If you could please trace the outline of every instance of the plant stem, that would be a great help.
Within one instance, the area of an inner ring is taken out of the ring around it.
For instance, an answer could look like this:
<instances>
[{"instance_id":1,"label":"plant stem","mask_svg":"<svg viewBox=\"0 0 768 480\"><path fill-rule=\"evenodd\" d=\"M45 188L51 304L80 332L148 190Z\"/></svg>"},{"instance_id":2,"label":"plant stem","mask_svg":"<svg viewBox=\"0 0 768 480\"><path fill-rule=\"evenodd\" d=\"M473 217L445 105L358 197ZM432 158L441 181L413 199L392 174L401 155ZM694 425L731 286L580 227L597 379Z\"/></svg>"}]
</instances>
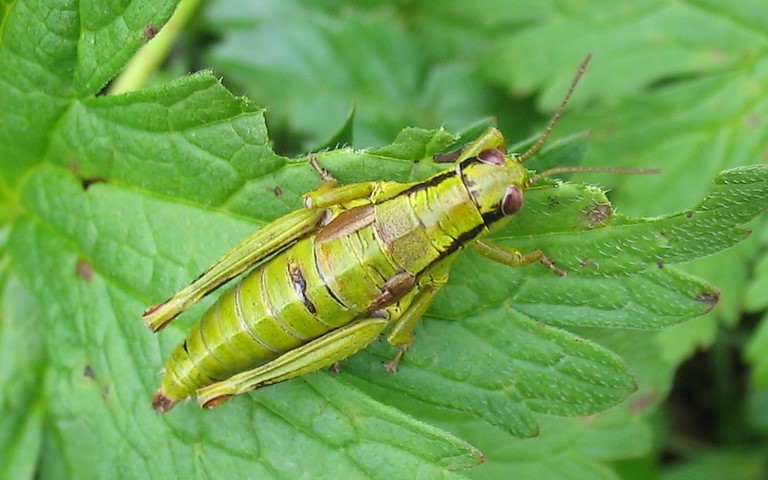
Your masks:
<instances>
[{"instance_id":1,"label":"plant stem","mask_svg":"<svg viewBox=\"0 0 768 480\"><path fill-rule=\"evenodd\" d=\"M153 73L158 69L165 59L179 34L192 17L202 0L182 0L169 20L158 33L141 48L128 63L122 72L108 88L108 94L117 94L137 90L144 86Z\"/></svg>"}]
</instances>

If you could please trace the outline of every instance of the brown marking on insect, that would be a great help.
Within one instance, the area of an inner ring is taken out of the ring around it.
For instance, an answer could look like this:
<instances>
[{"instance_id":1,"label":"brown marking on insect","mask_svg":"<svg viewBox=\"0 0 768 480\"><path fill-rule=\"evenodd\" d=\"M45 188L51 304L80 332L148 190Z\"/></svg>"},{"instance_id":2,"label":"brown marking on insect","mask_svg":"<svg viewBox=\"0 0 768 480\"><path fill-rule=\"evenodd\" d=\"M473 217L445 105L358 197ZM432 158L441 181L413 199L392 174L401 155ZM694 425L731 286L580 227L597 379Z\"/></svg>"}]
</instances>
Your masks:
<instances>
[{"instance_id":1,"label":"brown marking on insect","mask_svg":"<svg viewBox=\"0 0 768 480\"><path fill-rule=\"evenodd\" d=\"M341 363L342 362L338 361L334 363L329 367L328 372L332 375L336 375L340 373L341 371Z\"/></svg>"},{"instance_id":2,"label":"brown marking on insect","mask_svg":"<svg viewBox=\"0 0 768 480\"><path fill-rule=\"evenodd\" d=\"M399 272L390 278L382 287L382 292L374 299L372 303L367 309L368 312L381 309L394 303L411 290L416 280L415 276L407 272Z\"/></svg>"},{"instance_id":3,"label":"brown marking on insect","mask_svg":"<svg viewBox=\"0 0 768 480\"><path fill-rule=\"evenodd\" d=\"M86 365L83 372L83 375L87 378L91 380L95 380L95 375L93 370L90 365Z\"/></svg>"},{"instance_id":4,"label":"brown marking on insect","mask_svg":"<svg viewBox=\"0 0 768 480\"><path fill-rule=\"evenodd\" d=\"M152 23L148 23L144 28L142 34L142 40L147 41L151 40L157 35L159 31L159 27Z\"/></svg>"},{"instance_id":5,"label":"brown marking on insect","mask_svg":"<svg viewBox=\"0 0 768 480\"><path fill-rule=\"evenodd\" d=\"M176 402L165 396L162 390L158 390L153 394L152 401L152 407L158 414L162 414L172 409Z\"/></svg>"},{"instance_id":6,"label":"brown marking on insect","mask_svg":"<svg viewBox=\"0 0 768 480\"><path fill-rule=\"evenodd\" d=\"M283 195L283 191L280 186L275 186L272 190L273 194L277 197L281 197Z\"/></svg>"},{"instance_id":7,"label":"brown marking on insect","mask_svg":"<svg viewBox=\"0 0 768 480\"><path fill-rule=\"evenodd\" d=\"M203 408L210 409L217 407L230 400L233 395L225 394L214 397L207 401L202 405Z\"/></svg>"},{"instance_id":8,"label":"brown marking on insect","mask_svg":"<svg viewBox=\"0 0 768 480\"><path fill-rule=\"evenodd\" d=\"M163 302L153 306L149 307L143 312L142 317L143 318L144 318L150 315L167 303L168 302L167 300Z\"/></svg>"},{"instance_id":9,"label":"brown marking on insect","mask_svg":"<svg viewBox=\"0 0 768 480\"><path fill-rule=\"evenodd\" d=\"M610 203L596 202L590 206L586 212L586 216L589 229L605 225L605 222L613 216L614 211Z\"/></svg>"},{"instance_id":10,"label":"brown marking on insect","mask_svg":"<svg viewBox=\"0 0 768 480\"><path fill-rule=\"evenodd\" d=\"M711 309L718 303L720 294L714 290L704 291L699 293L695 298L695 300L706 304L709 310Z\"/></svg>"},{"instance_id":11,"label":"brown marking on insect","mask_svg":"<svg viewBox=\"0 0 768 480\"><path fill-rule=\"evenodd\" d=\"M466 146L461 147L452 151L444 153L439 153L434 156L434 163L453 163L460 157L464 150L465 150Z\"/></svg>"},{"instance_id":12,"label":"brown marking on insect","mask_svg":"<svg viewBox=\"0 0 768 480\"><path fill-rule=\"evenodd\" d=\"M291 260L288 264L288 270L295 292L309 312L312 314L316 314L316 308L312 301L306 296L306 292L307 282L299 266L295 261Z\"/></svg>"},{"instance_id":13,"label":"brown marking on insect","mask_svg":"<svg viewBox=\"0 0 768 480\"><path fill-rule=\"evenodd\" d=\"M322 243L340 238L355 232L373 223L375 219L375 213L373 205L363 205L346 211L340 214L329 223L320 229L315 240L319 243Z\"/></svg>"},{"instance_id":14,"label":"brown marking on insect","mask_svg":"<svg viewBox=\"0 0 768 480\"><path fill-rule=\"evenodd\" d=\"M87 283L91 283L93 276L93 268L91 264L87 261L83 259L77 259L76 265L75 272L77 276L81 278Z\"/></svg>"}]
</instances>

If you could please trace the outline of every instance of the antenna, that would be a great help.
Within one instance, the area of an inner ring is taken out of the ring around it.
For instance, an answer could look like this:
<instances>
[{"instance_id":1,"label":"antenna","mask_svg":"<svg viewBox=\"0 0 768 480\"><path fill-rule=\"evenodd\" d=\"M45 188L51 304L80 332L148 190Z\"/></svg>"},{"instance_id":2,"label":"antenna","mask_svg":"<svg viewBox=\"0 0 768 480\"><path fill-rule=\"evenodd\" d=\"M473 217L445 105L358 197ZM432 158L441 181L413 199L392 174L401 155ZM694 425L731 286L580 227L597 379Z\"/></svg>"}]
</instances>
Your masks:
<instances>
[{"instance_id":1,"label":"antenna","mask_svg":"<svg viewBox=\"0 0 768 480\"><path fill-rule=\"evenodd\" d=\"M537 152L545 143L561 117L568 102L571 96L584 73L593 55L588 54L581 64L571 83L569 88L558 109L549 122L547 126L532 146L525 152L517 157L519 162L523 163Z\"/></svg>"}]
</instances>

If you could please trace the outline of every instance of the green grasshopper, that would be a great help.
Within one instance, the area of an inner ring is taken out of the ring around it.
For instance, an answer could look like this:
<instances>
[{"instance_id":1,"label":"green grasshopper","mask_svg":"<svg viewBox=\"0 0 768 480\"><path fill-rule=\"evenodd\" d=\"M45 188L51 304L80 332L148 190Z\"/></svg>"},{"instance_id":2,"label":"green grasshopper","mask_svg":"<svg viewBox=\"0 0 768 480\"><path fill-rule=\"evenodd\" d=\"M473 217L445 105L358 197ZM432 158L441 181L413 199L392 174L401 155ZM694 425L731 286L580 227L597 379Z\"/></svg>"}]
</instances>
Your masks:
<instances>
[{"instance_id":1,"label":"green grasshopper","mask_svg":"<svg viewBox=\"0 0 768 480\"><path fill-rule=\"evenodd\" d=\"M414 340L413 329L447 281L451 264L466 246L497 262L517 268L539 261L560 275L565 275L541 250L525 253L481 238L500 227L523 207L523 191L538 179L556 173L587 170L612 171L616 169L554 168L533 176L522 165L546 142L590 60L589 55L580 67L556 113L535 142L524 154L507 154L503 135L493 127L455 153L454 167L417 183L369 182L341 185L311 157L310 161L325 183L304 195L304 208L278 219L258 231L222 257L191 284L166 301L145 311L143 320L154 333L206 295L249 268L256 267L217 300L172 353L164 369L163 383L153 396L152 405L159 414L170 410L178 401L196 395L201 406L212 409L233 396L329 367L362 350L383 334L398 352L384 368L392 373Z\"/></svg>"}]
</instances>

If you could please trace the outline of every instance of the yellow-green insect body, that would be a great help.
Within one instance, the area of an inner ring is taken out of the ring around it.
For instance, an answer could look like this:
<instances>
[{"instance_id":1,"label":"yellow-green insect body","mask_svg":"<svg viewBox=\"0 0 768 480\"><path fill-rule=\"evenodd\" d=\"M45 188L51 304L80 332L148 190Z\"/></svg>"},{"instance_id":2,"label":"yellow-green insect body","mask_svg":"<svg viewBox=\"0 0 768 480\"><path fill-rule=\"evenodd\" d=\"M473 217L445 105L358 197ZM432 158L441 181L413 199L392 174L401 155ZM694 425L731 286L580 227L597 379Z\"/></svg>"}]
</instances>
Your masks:
<instances>
[{"instance_id":1,"label":"yellow-green insect body","mask_svg":"<svg viewBox=\"0 0 768 480\"><path fill-rule=\"evenodd\" d=\"M413 340L412 330L447 280L449 267L460 250L470 246L491 259L516 267L540 261L561 274L539 250L528 254L481 239L522 208L523 194L531 178L522 163L543 144L569 96L535 145L523 155L507 155L502 133L492 128L461 150L453 167L419 183L371 182L340 186L312 160L327 182L305 196L305 207L269 224L227 254L189 286L143 315L151 330L158 331L190 305L238 274L255 265L251 272L219 298L173 352L166 365L162 385L153 398L153 407L160 412L168 411L178 401L195 395L202 406L214 407L234 395L328 367L362 349L386 332L388 342L400 348L396 357L385 366L391 372Z\"/></svg>"}]
</instances>

